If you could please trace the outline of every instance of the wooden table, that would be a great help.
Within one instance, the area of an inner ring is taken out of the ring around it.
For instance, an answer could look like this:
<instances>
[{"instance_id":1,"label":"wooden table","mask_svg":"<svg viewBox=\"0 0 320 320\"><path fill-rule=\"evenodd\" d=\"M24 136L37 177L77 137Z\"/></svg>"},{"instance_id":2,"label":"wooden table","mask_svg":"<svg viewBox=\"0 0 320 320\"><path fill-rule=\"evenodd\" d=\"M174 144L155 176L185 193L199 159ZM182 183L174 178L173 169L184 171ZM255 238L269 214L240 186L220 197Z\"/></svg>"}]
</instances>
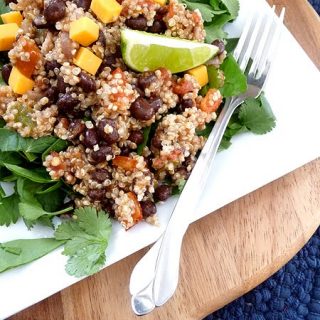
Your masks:
<instances>
[{"instance_id":1,"label":"wooden table","mask_svg":"<svg viewBox=\"0 0 320 320\"><path fill-rule=\"evenodd\" d=\"M320 220L320 158L282 178L240 199L219 210L216 214L208 216L193 224L186 235L182 256L180 285L174 297L166 305L142 319L199 319L247 292L270 276L289 260L307 241L318 227ZM131 311L128 287L130 274L133 267L144 253L145 249L137 253L91 277L80 282L12 317L11 320L97 320L102 319L107 320L138 319ZM306 0L270 0L269 3L287 7L285 23L318 67L320 67L320 20Z\"/></svg>"}]
</instances>

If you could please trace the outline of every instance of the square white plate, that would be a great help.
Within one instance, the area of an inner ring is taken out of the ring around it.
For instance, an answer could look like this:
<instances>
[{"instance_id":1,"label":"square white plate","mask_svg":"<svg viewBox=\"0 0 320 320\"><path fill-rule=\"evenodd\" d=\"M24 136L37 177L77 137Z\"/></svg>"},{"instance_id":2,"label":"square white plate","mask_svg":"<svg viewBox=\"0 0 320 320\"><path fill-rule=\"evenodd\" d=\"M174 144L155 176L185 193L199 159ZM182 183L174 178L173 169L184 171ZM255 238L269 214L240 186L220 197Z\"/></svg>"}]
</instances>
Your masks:
<instances>
[{"instance_id":1,"label":"square white plate","mask_svg":"<svg viewBox=\"0 0 320 320\"><path fill-rule=\"evenodd\" d=\"M235 138L231 147L217 155L213 172L209 173L209 183L203 196L202 203L195 214L194 221L217 209L311 161L320 156L320 127L319 123L320 115L320 107L318 97L320 78L319 72L289 32L285 29L277 57L274 64L266 89L267 97L277 118L277 126L271 133L261 136L250 134L244 134ZM61 249L56 251L30 264L0 274L0 319L7 317L63 289L80 280L67 275L64 269L66 258L61 253ZM164 229L176 199L171 199L166 203L159 206L160 228L155 227L142 223L126 232L118 224L114 224L112 239L107 252L107 265L114 263L150 244L156 240ZM35 238L52 235L52 231L45 228L37 228L28 232L21 222L9 228L0 227L0 242L21 238ZM262 0L240 0L241 4L240 17L229 28L230 36L239 36L244 21L249 11L269 10L268 5Z\"/></svg>"}]
</instances>

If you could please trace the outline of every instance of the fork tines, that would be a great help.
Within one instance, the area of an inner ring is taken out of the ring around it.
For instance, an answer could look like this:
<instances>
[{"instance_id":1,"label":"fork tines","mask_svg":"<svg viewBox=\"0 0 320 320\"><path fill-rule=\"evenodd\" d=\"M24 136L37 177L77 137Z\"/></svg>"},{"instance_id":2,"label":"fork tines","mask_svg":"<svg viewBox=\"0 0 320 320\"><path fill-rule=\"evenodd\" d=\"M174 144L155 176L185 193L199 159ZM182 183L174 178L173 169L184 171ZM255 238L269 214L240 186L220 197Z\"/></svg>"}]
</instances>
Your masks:
<instances>
[{"instance_id":1,"label":"fork tines","mask_svg":"<svg viewBox=\"0 0 320 320\"><path fill-rule=\"evenodd\" d=\"M247 20L237 46L234 52L234 56L242 71L248 73L249 76L257 79L267 74L281 34L285 12L285 8L282 8L279 18L275 15L275 5L269 11L253 16L253 15Z\"/></svg>"}]
</instances>

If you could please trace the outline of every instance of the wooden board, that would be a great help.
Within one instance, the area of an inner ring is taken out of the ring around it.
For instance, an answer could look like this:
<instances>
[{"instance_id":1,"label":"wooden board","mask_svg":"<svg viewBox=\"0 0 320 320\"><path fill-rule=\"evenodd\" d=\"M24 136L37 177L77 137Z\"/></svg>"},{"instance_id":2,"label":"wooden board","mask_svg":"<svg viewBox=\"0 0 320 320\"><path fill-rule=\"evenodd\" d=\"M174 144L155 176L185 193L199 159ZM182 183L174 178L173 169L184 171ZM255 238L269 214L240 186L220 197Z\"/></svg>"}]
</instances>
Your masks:
<instances>
[{"instance_id":1,"label":"wooden board","mask_svg":"<svg viewBox=\"0 0 320 320\"><path fill-rule=\"evenodd\" d=\"M216 214L207 216L190 227L183 246L180 285L174 297L165 305L142 319L199 319L245 293L266 279L290 259L307 241L319 225L320 219L320 159L319 159L268 185L238 200L219 210ZM131 311L128 287L130 274L133 267L144 253L144 249L95 275L47 299L12 317L11 320L61 320L138 319ZM268 2L287 7L286 24L318 67L320 67L320 19L305 0L271 0Z\"/></svg>"}]
</instances>

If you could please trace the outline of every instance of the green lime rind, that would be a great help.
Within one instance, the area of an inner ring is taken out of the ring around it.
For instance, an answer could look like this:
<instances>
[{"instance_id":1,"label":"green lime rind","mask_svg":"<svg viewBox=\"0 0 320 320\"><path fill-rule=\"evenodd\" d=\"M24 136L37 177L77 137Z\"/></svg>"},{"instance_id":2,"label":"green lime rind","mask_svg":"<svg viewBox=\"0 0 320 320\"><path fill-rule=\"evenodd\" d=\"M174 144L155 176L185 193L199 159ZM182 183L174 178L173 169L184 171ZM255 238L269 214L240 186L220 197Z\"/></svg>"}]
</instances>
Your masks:
<instances>
[{"instance_id":1,"label":"green lime rind","mask_svg":"<svg viewBox=\"0 0 320 320\"><path fill-rule=\"evenodd\" d=\"M126 64L132 69L139 72L152 71L162 67L168 69L173 73L179 73L193 68L205 63L215 55L217 54L219 50L216 46L198 42L159 35L127 29L121 30L121 49L123 58Z\"/></svg>"}]
</instances>

